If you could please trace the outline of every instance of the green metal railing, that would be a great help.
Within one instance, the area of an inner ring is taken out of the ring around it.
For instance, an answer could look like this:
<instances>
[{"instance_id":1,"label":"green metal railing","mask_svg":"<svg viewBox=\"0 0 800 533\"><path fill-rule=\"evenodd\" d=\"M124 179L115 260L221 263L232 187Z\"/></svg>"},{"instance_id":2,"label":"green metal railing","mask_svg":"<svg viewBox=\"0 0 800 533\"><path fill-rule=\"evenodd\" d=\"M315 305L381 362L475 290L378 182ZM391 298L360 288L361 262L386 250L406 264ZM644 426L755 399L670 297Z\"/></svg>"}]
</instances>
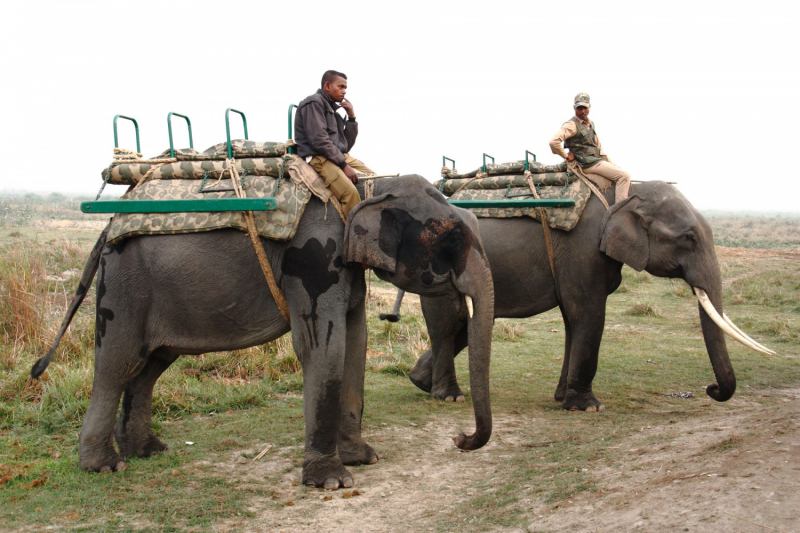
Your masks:
<instances>
[{"instance_id":1,"label":"green metal railing","mask_svg":"<svg viewBox=\"0 0 800 533\"><path fill-rule=\"evenodd\" d=\"M523 197L532 197L533 193L526 193L511 195L507 192L503 199L483 200L448 200L450 204L455 206L469 209L490 208L512 208L517 207L521 208L540 207L548 208L565 207L574 207L576 201L570 198L550 199L532 199L518 200L512 198ZM482 171L487 173L487 158L491 160L491 164L495 164L495 158L488 154L484 153ZM536 162L536 155L526 149L525 154L525 170L529 170L529 164L530 156L533 156L533 161ZM442 165L446 168L446 161L451 161L453 170L455 167L455 161L443 155L443 161Z\"/></svg>"},{"instance_id":2,"label":"green metal railing","mask_svg":"<svg viewBox=\"0 0 800 533\"><path fill-rule=\"evenodd\" d=\"M244 139L248 140L247 120L244 113L238 110L232 108L228 108L225 113L227 144L228 158L231 159L232 157L232 151L230 131L229 118L229 113L232 111L238 114L242 117L243 122L244 134Z\"/></svg>"},{"instance_id":3,"label":"green metal railing","mask_svg":"<svg viewBox=\"0 0 800 533\"><path fill-rule=\"evenodd\" d=\"M207 199L173 200L126 200L85 202L81 203L81 211L85 213L172 213L195 212L246 211L259 211L276 210L278 201L273 197L265 198L229 198Z\"/></svg>"},{"instance_id":4,"label":"green metal railing","mask_svg":"<svg viewBox=\"0 0 800 533\"><path fill-rule=\"evenodd\" d=\"M117 122L118 118L122 118L130 121L134 123L136 137L137 153L141 153L139 131L138 123L134 118L118 114L114 117L113 121L113 125L114 137L115 148L119 148L118 135L117 126Z\"/></svg>"},{"instance_id":5,"label":"green metal railing","mask_svg":"<svg viewBox=\"0 0 800 533\"><path fill-rule=\"evenodd\" d=\"M292 112L293 108L299 107L295 104L290 104L288 110L288 139L293 141L293 125ZM296 148L293 146L289 146L287 150L289 154L296 154Z\"/></svg>"},{"instance_id":6,"label":"green metal railing","mask_svg":"<svg viewBox=\"0 0 800 533\"><path fill-rule=\"evenodd\" d=\"M202 199L162 200L114 200L82 202L80 208L83 213L173 213L196 212L253 211L267 211L277 209L277 199L273 197L262 197L260 198L224 198ZM233 158L232 146L230 136L229 113L232 111L242 116L245 140L249 140L246 117L242 112L228 107L225 114L228 157ZM175 115L185 119L188 127L190 147L193 148L192 132L190 119L186 116L178 113L170 112L167 116L170 142L170 155L174 158L174 148L171 124L171 117ZM138 125L135 119L121 115L115 115L113 123L114 127L115 147L118 147L117 118L123 118L133 122L136 129L137 151L141 153ZM234 190L231 188L218 188L202 190L207 177L207 173L201 184L200 192L220 192ZM99 199L102 189L97 197Z\"/></svg>"},{"instance_id":7,"label":"green metal railing","mask_svg":"<svg viewBox=\"0 0 800 533\"><path fill-rule=\"evenodd\" d=\"M495 158L485 153L483 155L483 172L486 173L487 171L486 159L487 157L491 159L492 160L492 164L495 164Z\"/></svg>"},{"instance_id":8,"label":"green metal railing","mask_svg":"<svg viewBox=\"0 0 800 533\"><path fill-rule=\"evenodd\" d=\"M170 147L170 157L173 158L175 157L171 121L172 116L174 115L185 119L188 127L188 131L190 148L193 148L193 143L191 122L188 116L177 113L171 112L167 116Z\"/></svg>"},{"instance_id":9,"label":"green metal railing","mask_svg":"<svg viewBox=\"0 0 800 533\"><path fill-rule=\"evenodd\" d=\"M529 169L529 155L533 155L533 161L536 162L536 155L530 151L526 150L525 153L525 170L528 171Z\"/></svg>"},{"instance_id":10,"label":"green metal railing","mask_svg":"<svg viewBox=\"0 0 800 533\"><path fill-rule=\"evenodd\" d=\"M466 208L505 208L522 207L526 208L533 207L573 207L575 203L575 199L545 199L537 200L450 200L449 203L454 206Z\"/></svg>"}]
</instances>

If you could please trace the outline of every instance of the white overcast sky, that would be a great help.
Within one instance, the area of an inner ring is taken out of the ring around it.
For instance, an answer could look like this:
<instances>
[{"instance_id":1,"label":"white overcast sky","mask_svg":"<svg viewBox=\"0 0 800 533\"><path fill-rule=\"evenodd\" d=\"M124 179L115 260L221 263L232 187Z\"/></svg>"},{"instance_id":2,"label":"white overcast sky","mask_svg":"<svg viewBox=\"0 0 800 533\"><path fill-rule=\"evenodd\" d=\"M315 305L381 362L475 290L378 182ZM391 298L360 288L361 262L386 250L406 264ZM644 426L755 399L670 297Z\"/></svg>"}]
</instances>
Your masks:
<instances>
[{"instance_id":1,"label":"white overcast sky","mask_svg":"<svg viewBox=\"0 0 800 533\"><path fill-rule=\"evenodd\" d=\"M438 180L443 154L455 159L461 172L479 167L484 151L501 161L521 159L526 149L536 153L539 161L554 163L561 159L549 152L548 140L571 114L574 94L587 91L592 99L591 117L611 158L638 179L674 181L695 206L704 209L800 212L800 27L800 1L674 1L646 2L523 1L447 2L428 1L250 2L251 1L75 1L3 2L0 8L1 146L5 149L0 191L53 191L94 194L101 184L100 171L112 161L114 114L124 114L138 119L144 155L152 156L169 147L166 117L171 110L191 117L195 147L201 150L225 139L224 111L229 106L246 112L250 139L280 141L287 139L287 107L315 91L326 68L348 74L348 92L360 124L360 135L352 154L380 173L415 173ZM177 118L172 126L177 148L189 145L184 121ZM132 126L120 120L120 145L135 148ZM124 187L109 187L104 198L122 194ZM242 134L237 116L231 123L234 138Z\"/></svg>"}]
</instances>

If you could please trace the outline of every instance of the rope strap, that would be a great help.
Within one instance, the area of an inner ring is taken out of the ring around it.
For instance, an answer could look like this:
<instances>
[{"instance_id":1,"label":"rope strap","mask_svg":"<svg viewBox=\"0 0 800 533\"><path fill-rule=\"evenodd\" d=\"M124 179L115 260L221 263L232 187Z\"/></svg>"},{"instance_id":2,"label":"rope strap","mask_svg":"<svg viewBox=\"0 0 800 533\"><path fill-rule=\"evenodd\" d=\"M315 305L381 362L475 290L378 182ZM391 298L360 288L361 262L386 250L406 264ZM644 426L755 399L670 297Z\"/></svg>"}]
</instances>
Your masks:
<instances>
[{"instance_id":1,"label":"rope strap","mask_svg":"<svg viewBox=\"0 0 800 533\"><path fill-rule=\"evenodd\" d=\"M279 311L286 322L291 325L290 316L287 303L283 293L277 285L274 274L259 236L252 211L245 211L243 214L252 244L265 278ZM232 186L237 197L244 199L245 195L242 189L240 179L233 159L228 159L226 162L227 169L230 170Z\"/></svg>"},{"instance_id":2,"label":"rope strap","mask_svg":"<svg viewBox=\"0 0 800 533\"><path fill-rule=\"evenodd\" d=\"M364 200L368 200L374 196L374 184L375 184L374 180L370 179L368 180L364 180Z\"/></svg>"},{"instance_id":3,"label":"rope strap","mask_svg":"<svg viewBox=\"0 0 800 533\"><path fill-rule=\"evenodd\" d=\"M545 242L550 266L554 281L557 287L557 281L554 262L554 250L551 231L546 217L546 213L543 207L536 208L539 213L544 235ZM535 199L540 200L541 198L538 192L531 172L526 170L524 174L529 187Z\"/></svg>"}]
</instances>

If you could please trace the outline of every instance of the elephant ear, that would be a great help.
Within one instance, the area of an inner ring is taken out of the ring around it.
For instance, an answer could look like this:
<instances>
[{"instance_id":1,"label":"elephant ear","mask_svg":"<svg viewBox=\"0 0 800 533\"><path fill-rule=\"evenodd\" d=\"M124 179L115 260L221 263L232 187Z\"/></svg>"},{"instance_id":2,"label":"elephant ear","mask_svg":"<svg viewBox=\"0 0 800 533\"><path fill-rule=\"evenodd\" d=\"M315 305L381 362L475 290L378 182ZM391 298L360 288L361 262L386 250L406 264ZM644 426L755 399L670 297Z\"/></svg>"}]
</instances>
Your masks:
<instances>
[{"instance_id":1,"label":"elephant ear","mask_svg":"<svg viewBox=\"0 0 800 533\"><path fill-rule=\"evenodd\" d=\"M349 215L345 231L344 251L343 256L344 260L349 263L361 263L393 273L395 272L397 259L397 251L402 233L402 226L392 211L384 208L383 202L388 198L397 196L387 193L366 200L358 204Z\"/></svg>"},{"instance_id":2,"label":"elephant ear","mask_svg":"<svg viewBox=\"0 0 800 533\"><path fill-rule=\"evenodd\" d=\"M637 271L642 271L647 265L649 258L649 239L646 226L642 200L636 196L631 196L612 206L606 213L602 222L602 236L599 250L612 258L628 265Z\"/></svg>"}]
</instances>

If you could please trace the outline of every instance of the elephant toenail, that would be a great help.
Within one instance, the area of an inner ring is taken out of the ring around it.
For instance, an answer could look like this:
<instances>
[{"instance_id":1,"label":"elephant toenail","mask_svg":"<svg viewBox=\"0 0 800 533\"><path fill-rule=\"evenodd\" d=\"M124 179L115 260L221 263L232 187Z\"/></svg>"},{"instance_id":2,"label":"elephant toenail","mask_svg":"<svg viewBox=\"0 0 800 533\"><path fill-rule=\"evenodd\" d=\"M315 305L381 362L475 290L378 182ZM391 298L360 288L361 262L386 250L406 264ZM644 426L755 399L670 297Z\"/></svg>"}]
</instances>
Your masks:
<instances>
[{"instance_id":1,"label":"elephant toenail","mask_svg":"<svg viewBox=\"0 0 800 533\"><path fill-rule=\"evenodd\" d=\"M598 412L602 412L606 410L605 409L604 405L600 405L598 408Z\"/></svg>"},{"instance_id":2,"label":"elephant toenail","mask_svg":"<svg viewBox=\"0 0 800 533\"><path fill-rule=\"evenodd\" d=\"M115 466L115 471L120 472L125 470L129 467L128 466L124 461L119 461Z\"/></svg>"},{"instance_id":3,"label":"elephant toenail","mask_svg":"<svg viewBox=\"0 0 800 533\"><path fill-rule=\"evenodd\" d=\"M111 467L106 465L107 466L100 467L102 468L98 471L101 473L111 473L112 471Z\"/></svg>"},{"instance_id":4,"label":"elephant toenail","mask_svg":"<svg viewBox=\"0 0 800 533\"><path fill-rule=\"evenodd\" d=\"M350 488L354 486L354 482L352 478L353 477L346 477L343 479L342 486L345 488Z\"/></svg>"},{"instance_id":5,"label":"elephant toenail","mask_svg":"<svg viewBox=\"0 0 800 533\"><path fill-rule=\"evenodd\" d=\"M453 396L447 396L445 399L445 401L449 402L453 402L454 400Z\"/></svg>"},{"instance_id":6,"label":"elephant toenail","mask_svg":"<svg viewBox=\"0 0 800 533\"><path fill-rule=\"evenodd\" d=\"M334 478L330 478L325 480L323 487L326 490L335 490L339 488L339 483L338 479Z\"/></svg>"},{"instance_id":7,"label":"elephant toenail","mask_svg":"<svg viewBox=\"0 0 800 533\"><path fill-rule=\"evenodd\" d=\"M465 396L461 395L460 395L456 398L456 402L459 403L464 403L465 401Z\"/></svg>"},{"instance_id":8,"label":"elephant toenail","mask_svg":"<svg viewBox=\"0 0 800 533\"><path fill-rule=\"evenodd\" d=\"M597 411L597 408L594 406L588 406L585 411L588 412L592 412L592 413Z\"/></svg>"},{"instance_id":9,"label":"elephant toenail","mask_svg":"<svg viewBox=\"0 0 800 533\"><path fill-rule=\"evenodd\" d=\"M369 461L369 463L370 465L375 464L377 463L379 459L377 456L373 456Z\"/></svg>"}]
</instances>

